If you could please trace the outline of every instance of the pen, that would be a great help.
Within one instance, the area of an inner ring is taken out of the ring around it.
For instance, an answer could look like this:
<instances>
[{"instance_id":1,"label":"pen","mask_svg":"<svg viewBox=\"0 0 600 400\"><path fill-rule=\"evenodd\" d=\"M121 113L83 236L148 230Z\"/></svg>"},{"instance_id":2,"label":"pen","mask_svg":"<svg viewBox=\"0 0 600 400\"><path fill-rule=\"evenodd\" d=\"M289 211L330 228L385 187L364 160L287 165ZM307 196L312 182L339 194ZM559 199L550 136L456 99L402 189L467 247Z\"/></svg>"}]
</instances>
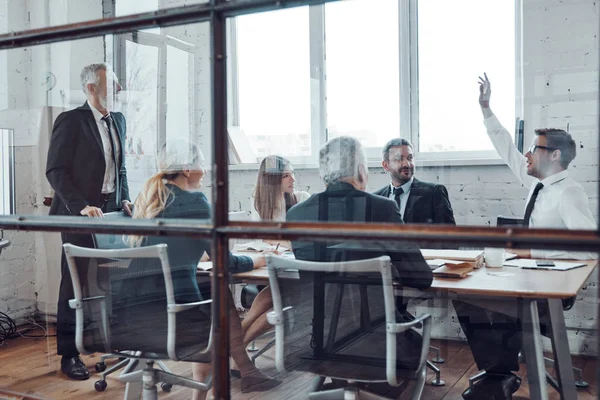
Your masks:
<instances>
[{"instance_id":1,"label":"pen","mask_svg":"<svg viewBox=\"0 0 600 400\"><path fill-rule=\"evenodd\" d=\"M280 243L278 243L276 247L275 251L276 253L280 245Z\"/></svg>"}]
</instances>

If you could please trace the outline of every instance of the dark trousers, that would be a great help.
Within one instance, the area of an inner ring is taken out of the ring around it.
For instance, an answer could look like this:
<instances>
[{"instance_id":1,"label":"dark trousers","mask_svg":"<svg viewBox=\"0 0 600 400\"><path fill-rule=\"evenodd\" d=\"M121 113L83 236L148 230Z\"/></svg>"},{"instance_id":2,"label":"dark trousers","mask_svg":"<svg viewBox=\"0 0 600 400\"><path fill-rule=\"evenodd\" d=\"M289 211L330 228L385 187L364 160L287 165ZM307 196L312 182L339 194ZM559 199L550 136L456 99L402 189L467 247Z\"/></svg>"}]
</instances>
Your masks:
<instances>
[{"instance_id":1,"label":"dark trousers","mask_svg":"<svg viewBox=\"0 0 600 400\"><path fill-rule=\"evenodd\" d=\"M460 301L454 300L453 305L462 329L466 337L475 361L479 369L499 373L506 373L519 370L518 356L522 348L522 328L520 319L514 316L488 310L483 307ZM550 333L547 306L543 303L538 303L541 333L546 336ZM518 315L518 304L515 300L515 315Z\"/></svg>"},{"instance_id":2,"label":"dark trousers","mask_svg":"<svg viewBox=\"0 0 600 400\"><path fill-rule=\"evenodd\" d=\"M67 357L76 357L79 353L75 344L75 310L69 307L69 300L74 298L74 291L71 276L65 255L63 250L61 258L61 278L57 311L57 354ZM62 243L70 243L77 246L92 248L94 247L92 235L86 234L61 233ZM122 207L116 205L114 195L114 193L103 206L101 211L106 212L116 211ZM78 271L81 284L85 284L87 277L87 268L78 264Z\"/></svg>"}]
</instances>

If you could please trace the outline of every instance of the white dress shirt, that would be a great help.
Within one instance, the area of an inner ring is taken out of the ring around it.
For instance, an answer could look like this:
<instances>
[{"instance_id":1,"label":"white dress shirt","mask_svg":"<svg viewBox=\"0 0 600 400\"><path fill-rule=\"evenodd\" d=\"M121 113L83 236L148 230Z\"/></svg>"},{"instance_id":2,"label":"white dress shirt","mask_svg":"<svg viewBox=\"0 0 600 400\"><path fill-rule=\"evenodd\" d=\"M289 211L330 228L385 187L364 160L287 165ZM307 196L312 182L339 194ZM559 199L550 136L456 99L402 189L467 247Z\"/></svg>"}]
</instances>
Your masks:
<instances>
[{"instance_id":1,"label":"white dress shirt","mask_svg":"<svg viewBox=\"0 0 600 400\"><path fill-rule=\"evenodd\" d=\"M404 215L406 208L409 195L412 185L414 178L413 176L408 182L400 186L403 190L403 192L400 196L400 213L404 221ZM390 191L389 198L395 201L394 190L396 188L393 184L393 182L390 182Z\"/></svg>"},{"instance_id":2,"label":"white dress shirt","mask_svg":"<svg viewBox=\"0 0 600 400\"><path fill-rule=\"evenodd\" d=\"M274 212L272 221L283 222L286 220L286 211L285 202L282 196L280 204ZM297 204L302 202L306 200L310 197L310 193L303 191L295 191L294 194L297 200ZM259 215L257 211L253 208L251 211L251 217L252 221L260 221L262 220Z\"/></svg>"},{"instance_id":3,"label":"white dress shirt","mask_svg":"<svg viewBox=\"0 0 600 400\"><path fill-rule=\"evenodd\" d=\"M110 142L108 130L106 124L102 119L103 117L102 113L95 108L88 102L88 104L94 116L100 135L104 150L105 166L106 164L102 189L102 193L105 194L111 193L115 191L116 173L116 167L113 158L112 150ZM118 160L120 153L120 141L117 136L117 130L113 120L111 118L111 130Z\"/></svg>"},{"instance_id":4,"label":"white dress shirt","mask_svg":"<svg viewBox=\"0 0 600 400\"><path fill-rule=\"evenodd\" d=\"M530 219L529 227L536 228L595 230L597 226L591 211L588 198L581 185L568 176L569 171L565 170L541 180L544 186L539 192ZM532 195L534 189L539 180L527 174L527 164L526 157L520 153L514 144L509 132L501 125L496 116L492 116L484 120L488 135L499 154L522 184L530 188L526 203L527 204ZM543 250L531 249L531 258L570 259L596 259L598 254L590 252L569 252L562 250Z\"/></svg>"}]
</instances>

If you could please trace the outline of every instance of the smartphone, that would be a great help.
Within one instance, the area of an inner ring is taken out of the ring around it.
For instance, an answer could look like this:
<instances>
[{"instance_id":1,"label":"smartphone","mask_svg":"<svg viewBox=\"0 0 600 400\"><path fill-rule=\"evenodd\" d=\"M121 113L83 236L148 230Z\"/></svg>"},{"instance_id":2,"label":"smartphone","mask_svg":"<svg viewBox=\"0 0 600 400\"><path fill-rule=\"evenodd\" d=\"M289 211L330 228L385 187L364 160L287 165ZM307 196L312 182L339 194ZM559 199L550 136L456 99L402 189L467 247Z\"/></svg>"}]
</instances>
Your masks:
<instances>
[{"instance_id":1,"label":"smartphone","mask_svg":"<svg viewBox=\"0 0 600 400\"><path fill-rule=\"evenodd\" d=\"M547 260L536 260L536 265L540 267L554 267L555 265L553 261Z\"/></svg>"}]
</instances>

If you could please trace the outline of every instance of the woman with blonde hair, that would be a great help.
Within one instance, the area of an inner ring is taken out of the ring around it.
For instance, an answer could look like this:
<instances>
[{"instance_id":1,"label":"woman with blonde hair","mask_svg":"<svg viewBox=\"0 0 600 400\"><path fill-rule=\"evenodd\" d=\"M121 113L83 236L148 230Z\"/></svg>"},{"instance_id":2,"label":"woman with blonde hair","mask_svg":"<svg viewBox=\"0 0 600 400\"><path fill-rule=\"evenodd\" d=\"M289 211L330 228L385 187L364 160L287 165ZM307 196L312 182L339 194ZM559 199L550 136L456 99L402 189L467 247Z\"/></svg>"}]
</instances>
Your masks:
<instances>
[{"instance_id":1,"label":"woman with blonde hair","mask_svg":"<svg viewBox=\"0 0 600 400\"><path fill-rule=\"evenodd\" d=\"M158 172L147 181L134 204L133 218L189 218L211 220L211 207L204 194L198 191L201 186L206 172L202 165L203 157L198 147L192 144L169 143L163 147L159 156ZM127 240L131 245L142 246L167 243L169 260L173 271L186 275L185 279L174 277L174 287L176 296L186 301L201 301L202 297L195 279L197 264L205 252L210 254L210 241L195 238L177 237L157 237L129 236ZM270 379L260 373L249 359L242 343L242 332L239 318L232 299L230 305L229 320L231 332L230 349L232 357L239 368L242 376L241 385L242 392L269 390L278 385L279 381ZM262 255L253 257L230 255L229 272L234 273L241 272L264 266L266 261ZM210 364L195 363L192 369L194 380L205 381L211 372ZM204 398L207 394L194 391L194 399Z\"/></svg>"},{"instance_id":2,"label":"woman with blonde hair","mask_svg":"<svg viewBox=\"0 0 600 400\"><path fill-rule=\"evenodd\" d=\"M302 191L295 191L295 175L290 161L283 157L276 155L271 155L263 159L260 166L254 193L254 204L253 219L265 221L285 221L285 217L288 210L295 205L309 198L309 193ZM243 344L247 346L252 341L272 328L266 318L267 312L272 309L272 298L270 288L266 286L255 298L250 309L241 323L244 334ZM275 243L291 250L290 241L283 242L279 241Z\"/></svg>"}]
</instances>

